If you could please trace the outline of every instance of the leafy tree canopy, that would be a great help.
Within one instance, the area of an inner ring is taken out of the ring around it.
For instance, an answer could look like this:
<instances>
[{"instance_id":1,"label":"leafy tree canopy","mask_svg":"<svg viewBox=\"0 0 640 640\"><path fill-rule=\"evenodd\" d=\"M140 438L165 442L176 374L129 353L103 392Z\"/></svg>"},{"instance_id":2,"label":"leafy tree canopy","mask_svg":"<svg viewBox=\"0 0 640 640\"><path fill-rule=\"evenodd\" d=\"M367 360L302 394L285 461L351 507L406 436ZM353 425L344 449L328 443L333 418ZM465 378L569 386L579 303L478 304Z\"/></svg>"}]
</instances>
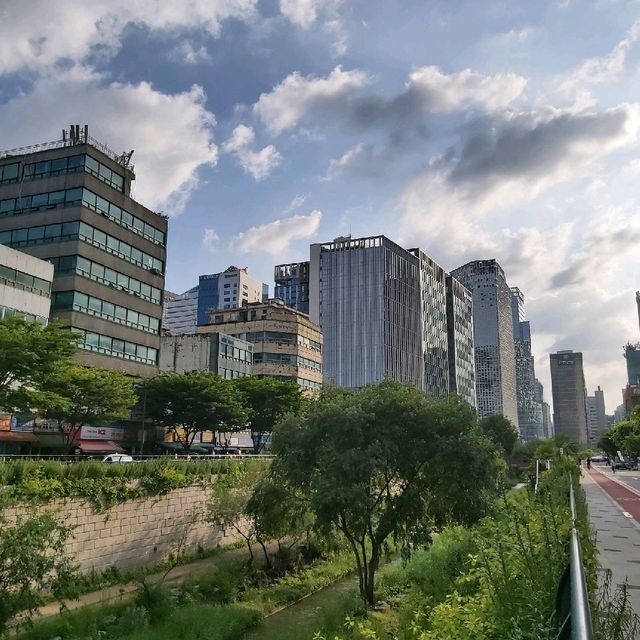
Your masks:
<instances>
[{"instance_id":1,"label":"leafy tree canopy","mask_svg":"<svg viewBox=\"0 0 640 640\"><path fill-rule=\"evenodd\" d=\"M617 423L612 427L608 433L610 439L615 446L615 450L620 450L624 453L632 457L640 457L640 407L636 407L626 420Z\"/></svg>"},{"instance_id":2,"label":"leafy tree canopy","mask_svg":"<svg viewBox=\"0 0 640 640\"><path fill-rule=\"evenodd\" d=\"M149 380L146 384L146 397L147 415L158 425L172 430L185 449L189 449L198 431L213 431L232 432L246 428L249 413L242 404L242 397L232 381L227 381L212 373L200 371L192 371L184 373L165 373Z\"/></svg>"},{"instance_id":3,"label":"leafy tree canopy","mask_svg":"<svg viewBox=\"0 0 640 640\"><path fill-rule=\"evenodd\" d=\"M517 428L509 419L502 415L491 415L480 420L479 424L481 432L493 442L507 455L512 453L516 444L519 440L519 434Z\"/></svg>"},{"instance_id":4,"label":"leafy tree canopy","mask_svg":"<svg viewBox=\"0 0 640 640\"><path fill-rule=\"evenodd\" d=\"M264 448L267 438L272 432L275 424L288 413L297 414L303 405L304 397L298 385L292 381L284 381L271 377L248 376L235 379L234 383L240 394L244 404L249 410L249 421L251 428L255 454L259 453Z\"/></svg>"},{"instance_id":5,"label":"leafy tree canopy","mask_svg":"<svg viewBox=\"0 0 640 640\"><path fill-rule=\"evenodd\" d=\"M391 535L406 545L427 541L432 531L451 523L473 521L485 514L498 483L499 468L504 465L492 444L477 428L473 409L455 397L433 400L413 388L389 380L363 388L357 393L335 388L325 389L302 416L285 420L274 432L274 451L278 454L272 466L272 479L286 484L306 497L320 529L341 531L347 539L355 555L361 595L369 605L374 602L374 578L385 543Z\"/></svg>"},{"instance_id":6,"label":"leafy tree canopy","mask_svg":"<svg viewBox=\"0 0 640 640\"><path fill-rule=\"evenodd\" d=\"M58 399L40 393L41 382L67 363L76 350L77 336L61 325L51 322L45 327L35 322L30 322L17 317L0 320L0 397L0 408L10 411L17 410L25 411Z\"/></svg>"}]
</instances>

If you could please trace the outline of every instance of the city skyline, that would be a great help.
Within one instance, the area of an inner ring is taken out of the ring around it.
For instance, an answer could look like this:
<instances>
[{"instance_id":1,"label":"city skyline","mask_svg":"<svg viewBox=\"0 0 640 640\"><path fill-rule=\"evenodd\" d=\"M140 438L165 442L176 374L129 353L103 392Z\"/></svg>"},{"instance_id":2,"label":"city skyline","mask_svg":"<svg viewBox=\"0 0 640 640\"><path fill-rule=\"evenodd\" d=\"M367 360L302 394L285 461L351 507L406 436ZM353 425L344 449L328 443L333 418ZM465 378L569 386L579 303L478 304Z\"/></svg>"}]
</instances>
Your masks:
<instances>
[{"instance_id":1,"label":"city skyline","mask_svg":"<svg viewBox=\"0 0 640 640\"><path fill-rule=\"evenodd\" d=\"M354 237L382 233L404 246L419 246L447 271L469 260L496 258L527 296L527 310L534 334L534 355L545 388L550 388L548 353L569 347L584 352L587 384L603 386L609 407L617 406L626 375L620 345L639 339L635 302L639 271L633 253L640 234L635 191L640 164L634 146L638 139L640 86L635 80L640 53L637 5L565 1L497 3L421 3L410 0L401 5L327 0L208 3L175 2L161 8L150 2L60 3L47 21L40 20L47 2L13 3L3 16L0 117L4 149L56 139L60 128L73 122L88 123L93 134L120 152L133 150L138 173L134 199L171 216L167 264L167 288L180 293L197 284L197 276L241 264L262 281L271 283L272 266L303 259L309 244L352 232Z\"/></svg>"}]
</instances>

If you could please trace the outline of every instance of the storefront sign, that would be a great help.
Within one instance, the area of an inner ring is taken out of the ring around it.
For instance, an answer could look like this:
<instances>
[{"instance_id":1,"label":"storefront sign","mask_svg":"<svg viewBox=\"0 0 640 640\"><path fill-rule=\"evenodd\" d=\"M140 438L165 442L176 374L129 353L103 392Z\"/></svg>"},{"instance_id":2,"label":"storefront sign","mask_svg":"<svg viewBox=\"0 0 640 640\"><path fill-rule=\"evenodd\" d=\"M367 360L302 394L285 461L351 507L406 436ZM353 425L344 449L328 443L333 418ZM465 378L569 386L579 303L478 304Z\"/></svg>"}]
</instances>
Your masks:
<instances>
[{"instance_id":1,"label":"storefront sign","mask_svg":"<svg viewBox=\"0 0 640 640\"><path fill-rule=\"evenodd\" d=\"M0 431L10 431L12 424L12 416L8 414L0 414Z\"/></svg>"},{"instance_id":2,"label":"storefront sign","mask_svg":"<svg viewBox=\"0 0 640 640\"><path fill-rule=\"evenodd\" d=\"M81 439L86 440L124 440L125 434L125 430L121 428L100 427L90 426L82 426L81 431Z\"/></svg>"}]
</instances>

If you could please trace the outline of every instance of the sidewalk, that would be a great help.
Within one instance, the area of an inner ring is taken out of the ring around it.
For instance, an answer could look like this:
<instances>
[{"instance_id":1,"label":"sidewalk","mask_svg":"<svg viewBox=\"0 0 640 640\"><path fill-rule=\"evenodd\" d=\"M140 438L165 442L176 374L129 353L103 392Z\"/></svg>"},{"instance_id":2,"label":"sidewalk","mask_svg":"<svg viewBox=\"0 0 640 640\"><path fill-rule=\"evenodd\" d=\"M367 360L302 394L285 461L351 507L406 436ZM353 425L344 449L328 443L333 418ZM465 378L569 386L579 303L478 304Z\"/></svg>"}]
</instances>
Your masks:
<instances>
[{"instance_id":1,"label":"sidewalk","mask_svg":"<svg viewBox=\"0 0 640 640\"><path fill-rule=\"evenodd\" d=\"M581 483L585 491L591 524L595 535L601 568L611 576L611 591L626 582L631 603L636 612L640 614L640 494L613 480L610 475L593 468L590 472L585 470Z\"/></svg>"}]
</instances>

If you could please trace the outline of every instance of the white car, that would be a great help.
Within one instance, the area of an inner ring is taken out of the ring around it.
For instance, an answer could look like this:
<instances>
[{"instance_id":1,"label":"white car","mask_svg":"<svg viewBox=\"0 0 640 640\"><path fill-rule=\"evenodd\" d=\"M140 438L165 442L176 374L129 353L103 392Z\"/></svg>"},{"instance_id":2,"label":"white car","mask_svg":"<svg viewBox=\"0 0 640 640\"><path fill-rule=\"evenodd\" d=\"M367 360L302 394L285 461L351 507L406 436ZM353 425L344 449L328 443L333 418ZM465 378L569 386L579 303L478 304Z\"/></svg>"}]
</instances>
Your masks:
<instances>
[{"instance_id":1,"label":"white car","mask_svg":"<svg viewBox=\"0 0 640 640\"><path fill-rule=\"evenodd\" d=\"M132 456L125 454L112 454L105 456L102 460L102 462L111 463L127 463L134 462Z\"/></svg>"}]
</instances>

